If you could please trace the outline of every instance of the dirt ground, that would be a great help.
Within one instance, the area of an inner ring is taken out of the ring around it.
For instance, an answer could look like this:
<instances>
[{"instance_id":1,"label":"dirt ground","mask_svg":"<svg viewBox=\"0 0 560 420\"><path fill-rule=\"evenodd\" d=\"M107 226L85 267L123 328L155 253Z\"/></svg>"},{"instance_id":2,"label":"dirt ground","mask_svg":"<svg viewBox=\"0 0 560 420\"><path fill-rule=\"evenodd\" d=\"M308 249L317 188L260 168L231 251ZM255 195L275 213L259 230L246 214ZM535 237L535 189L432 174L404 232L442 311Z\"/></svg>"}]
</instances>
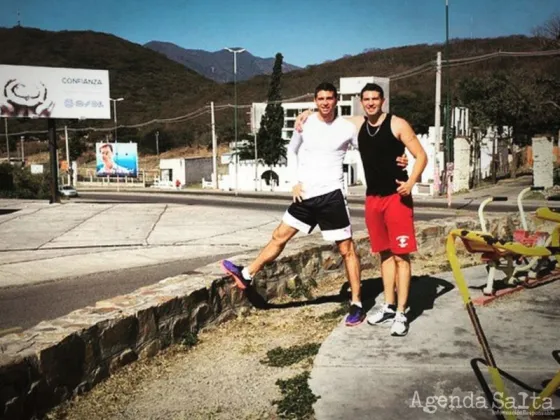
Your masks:
<instances>
[{"instance_id":1,"label":"dirt ground","mask_svg":"<svg viewBox=\"0 0 560 420\"><path fill-rule=\"evenodd\" d=\"M284 417L278 414L278 405L273 402L283 398L276 380L291 378L301 373L311 371L313 355L291 366L275 367L264 364L268 351L280 347L285 349L295 345L314 344L320 345L345 315L345 299L339 294L345 278L339 276L322 280L317 288L311 291L313 298L294 299L287 297L277 302L278 309L257 310L253 309L245 311L236 319L200 332L196 346L174 345L151 359L138 361L124 368L88 393L58 407L47 415L48 420L141 419L275 419ZM414 275L433 274L448 270L447 260L441 255L428 261L414 261L413 270ZM362 279L380 277L377 269L363 272ZM464 265L474 265L473 257L463 257ZM321 297L320 304L310 304L316 297Z\"/></svg>"}]
</instances>

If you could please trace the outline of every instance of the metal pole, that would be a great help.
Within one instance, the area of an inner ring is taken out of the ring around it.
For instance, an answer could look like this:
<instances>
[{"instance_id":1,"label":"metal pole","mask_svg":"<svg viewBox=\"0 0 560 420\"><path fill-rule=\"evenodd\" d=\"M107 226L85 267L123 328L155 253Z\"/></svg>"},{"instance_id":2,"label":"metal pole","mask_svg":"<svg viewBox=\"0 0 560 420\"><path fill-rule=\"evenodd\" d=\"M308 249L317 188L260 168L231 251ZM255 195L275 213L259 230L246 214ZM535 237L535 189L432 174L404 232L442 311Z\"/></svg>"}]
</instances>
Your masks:
<instances>
[{"instance_id":1,"label":"metal pole","mask_svg":"<svg viewBox=\"0 0 560 420\"><path fill-rule=\"evenodd\" d=\"M257 133L255 130L253 134L254 136L254 144L255 164L255 191L258 191L258 164L257 145Z\"/></svg>"},{"instance_id":2,"label":"metal pole","mask_svg":"<svg viewBox=\"0 0 560 420\"><path fill-rule=\"evenodd\" d=\"M446 109L445 118L446 146L446 151L447 157L446 162L453 162L453 150L451 150L451 143L450 120L451 116L450 99L450 79L449 56L449 0L446 0L446 42L445 51L447 68L446 71Z\"/></svg>"},{"instance_id":3,"label":"metal pole","mask_svg":"<svg viewBox=\"0 0 560 420\"><path fill-rule=\"evenodd\" d=\"M236 76L236 58L237 52L234 51L234 98L235 96L234 103L234 121L235 143L235 193L237 196L238 190L238 166L239 156L238 152L237 131L237 99Z\"/></svg>"},{"instance_id":4,"label":"metal pole","mask_svg":"<svg viewBox=\"0 0 560 420\"><path fill-rule=\"evenodd\" d=\"M20 140L21 154L21 159L22 165L23 167L24 159L24 136L20 136Z\"/></svg>"},{"instance_id":5,"label":"metal pole","mask_svg":"<svg viewBox=\"0 0 560 420\"><path fill-rule=\"evenodd\" d=\"M155 136L156 134L156 151L158 157L159 155L159 131L156 131Z\"/></svg>"},{"instance_id":6,"label":"metal pole","mask_svg":"<svg viewBox=\"0 0 560 420\"><path fill-rule=\"evenodd\" d=\"M215 129L214 101L212 101L210 105L211 107L211 121L212 141L212 145L213 167L213 188L218 190L218 185L217 162L217 141Z\"/></svg>"},{"instance_id":7,"label":"metal pole","mask_svg":"<svg viewBox=\"0 0 560 420\"><path fill-rule=\"evenodd\" d=\"M252 125L251 129L252 129L254 137L254 155L255 175L255 191L258 191L258 147L257 140L256 117L256 108L254 103L252 106L252 115L251 122L252 120Z\"/></svg>"},{"instance_id":8,"label":"metal pole","mask_svg":"<svg viewBox=\"0 0 560 420\"><path fill-rule=\"evenodd\" d=\"M434 155L434 194L435 196L439 195L440 177L439 156L441 137L441 64L441 52L437 52L436 80L435 107L435 132Z\"/></svg>"},{"instance_id":9,"label":"metal pole","mask_svg":"<svg viewBox=\"0 0 560 420\"><path fill-rule=\"evenodd\" d=\"M117 99L113 100L114 110L114 115L115 135L115 164L117 164L116 159L117 161L118 155L118 147L117 126L117 114L116 107ZM116 171L117 183L117 192L121 191L120 190L120 187L119 183L120 179L118 172L119 171Z\"/></svg>"},{"instance_id":10,"label":"metal pole","mask_svg":"<svg viewBox=\"0 0 560 420\"><path fill-rule=\"evenodd\" d=\"M67 126L65 126L64 129L65 136L66 152L66 157L68 168L68 185L72 185L71 176L71 166L69 150L69 143Z\"/></svg>"},{"instance_id":11,"label":"metal pole","mask_svg":"<svg viewBox=\"0 0 560 420\"><path fill-rule=\"evenodd\" d=\"M6 139L7 155L7 159L9 163L10 161L10 154L9 145L8 126L8 121L7 117L4 118L5 124L5 135Z\"/></svg>"},{"instance_id":12,"label":"metal pole","mask_svg":"<svg viewBox=\"0 0 560 420\"><path fill-rule=\"evenodd\" d=\"M60 203L60 197L58 189L58 173L57 150L56 125L56 120L49 117L48 122L48 129L49 151L50 161L51 171L50 169L51 175L50 189L51 191L50 204L55 203Z\"/></svg>"}]
</instances>

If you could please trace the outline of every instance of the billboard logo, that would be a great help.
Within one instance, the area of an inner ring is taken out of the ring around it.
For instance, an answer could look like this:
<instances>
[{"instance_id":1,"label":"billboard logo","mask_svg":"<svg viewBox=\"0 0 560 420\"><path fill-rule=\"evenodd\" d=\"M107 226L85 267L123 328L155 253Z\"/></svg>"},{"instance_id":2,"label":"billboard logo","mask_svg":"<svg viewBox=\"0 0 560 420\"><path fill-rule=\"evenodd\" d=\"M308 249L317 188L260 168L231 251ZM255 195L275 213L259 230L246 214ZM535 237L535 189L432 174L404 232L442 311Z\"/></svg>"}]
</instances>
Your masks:
<instances>
[{"instance_id":1,"label":"billboard logo","mask_svg":"<svg viewBox=\"0 0 560 420\"><path fill-rule=\"evenodd\" d=\"M76 107L77 108L104 108L103 102L98 100L86 100L88 101L78 100L74 101L73 99L67 99L64 101L65 107L70 108Z\"/></svg>"},{"instance_id":2,"label":"billboard logo","mask_svg":"<svg viewBox=\"0 0 560 420\"><path fill-rule=\"evenodd\" d=\"M50 117L52 111L54 107L54 103L48 99L48 91L46 86L41 82L32 82L15 79L11 79L6 82L0 95L0 115L18 117Z\"/></svg>"}]
</instances>

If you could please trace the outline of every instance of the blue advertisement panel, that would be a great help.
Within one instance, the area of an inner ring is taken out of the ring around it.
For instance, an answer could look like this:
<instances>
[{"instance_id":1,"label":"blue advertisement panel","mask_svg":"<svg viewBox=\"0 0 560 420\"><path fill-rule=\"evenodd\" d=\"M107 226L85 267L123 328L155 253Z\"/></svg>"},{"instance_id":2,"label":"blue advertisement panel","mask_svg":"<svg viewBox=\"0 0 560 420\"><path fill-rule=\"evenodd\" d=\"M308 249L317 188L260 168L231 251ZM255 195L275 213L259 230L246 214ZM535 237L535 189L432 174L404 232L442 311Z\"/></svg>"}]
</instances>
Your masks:
<instances>
[{"instance_id":1,"label":"blue advertisement panel","mask_svg":"<svg viewBox=\"0 0 560 420\"><path fill-rule=\"evenodd\" d=\"M138 164L137 143L96 143L96 175L105 177L110 176L127 177L137 177L138 171Z\"/></svg>"}]
</instances>

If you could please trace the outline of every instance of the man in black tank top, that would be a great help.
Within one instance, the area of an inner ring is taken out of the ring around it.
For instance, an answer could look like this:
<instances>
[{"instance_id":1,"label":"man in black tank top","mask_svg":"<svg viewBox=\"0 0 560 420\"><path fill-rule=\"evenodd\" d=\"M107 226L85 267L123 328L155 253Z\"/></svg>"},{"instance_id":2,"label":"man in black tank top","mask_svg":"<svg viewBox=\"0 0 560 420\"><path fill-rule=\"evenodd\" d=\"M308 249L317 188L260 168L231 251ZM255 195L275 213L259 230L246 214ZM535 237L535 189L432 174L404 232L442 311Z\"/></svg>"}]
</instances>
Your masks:
<instances>
[{"instance_id":1,"label":"man in black tank top","mask_svg":"<svg viewBox=\"0 0 560 420\"><path fill-rule=\"evenodd\" d=\"M369 83L361 90L361 102L367 117L355 117L354 121L359 127L358 143L367 185L365 215L372 252L380 253L385 302L380 309L368 317L368 324L375 325L391 322L391 335L404 336L408 331L408 324L405 312L408 303L411 275L411 267L409 254L417 250L414 228L413 215L412 188L419 179L427 163L427 155L408 122L396 116L382 111L384 100L383 90L378 84ZM404 153L405 148L416 158L411 176L396 164L395 159ZM398 293L395 297L395 287Z\"/></svg>"}]
</instances>

